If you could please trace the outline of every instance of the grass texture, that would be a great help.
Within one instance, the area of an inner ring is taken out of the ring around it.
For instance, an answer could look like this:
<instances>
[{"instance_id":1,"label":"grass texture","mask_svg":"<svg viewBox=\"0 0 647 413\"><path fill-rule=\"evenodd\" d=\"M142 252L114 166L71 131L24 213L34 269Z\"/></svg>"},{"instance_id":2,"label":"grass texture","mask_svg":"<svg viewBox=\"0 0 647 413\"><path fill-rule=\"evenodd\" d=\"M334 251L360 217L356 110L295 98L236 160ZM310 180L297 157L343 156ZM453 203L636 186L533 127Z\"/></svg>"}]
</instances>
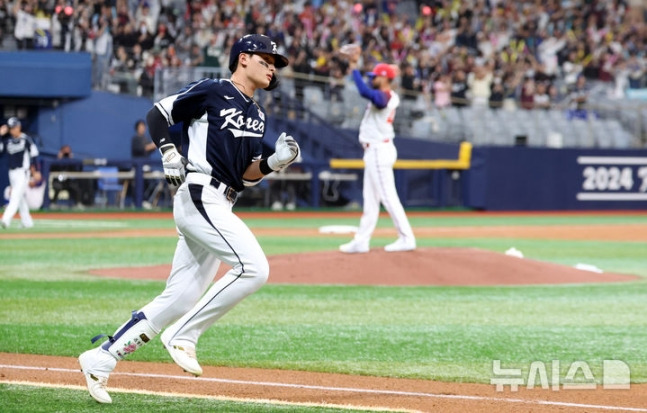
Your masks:
<instances>
[{"instance_id":1,"label":"grass texture","mask_svg":"<svg viewBox=\"0 0 647 413\"><path fill-rule=\"evenodd\" d=\"M623 360L631 369L632 383L647 383L647 284L641 279L631 283L506 287L403 287L267 285L241 303L203 335L198 347L198 358L203 365L248 366L466 382L490 383L493 360L501 360L501 366L527 369L533 361L560 360L564 371L573 361L586 361L598 379L603 360ZM97 237L70 239L45 237L58 232L108 232L116 229L173 228L172 218L124 220L120 219L78 220L40 220L35 215L37 227L29 232L43 234L43 239L0 239L0 351L7 352L75 356L91 346L89 339L100 333L111 333L130 316L130 311L147 303L164 288L164 281L101 279L86 274L90 268L169 264L177 241L174 235L141 238ZM542 240L489 238L420 238L418 246L473 247L502 252L514 245L527 257L567 265L585 262L612 272L636 274L647 278L646 247L643 242ZM466 214L412 214L411 223L415 227L608 225L645 224L647 215L636 214L528 215ZM285 253L334 249L348 237L290 237L258 236L268 255ZM245 218L251 228L312 228L332 224L357 225L359 217L326 217L290 219L289 213L276 218ZM0 388L0 403L5 411L20 411L16 400L48 398L50 390L3 384ZM282 411L280 406L249 406L193 400L204 411ZM165 397L129 395L128 411L151 411L159 403L170 406ZM132 360L170 362L169 357L157 340L131 356ZM83 411L88 396L70 390L69 405L57 411ZM391 238L375 238L374 246L385 245ZM379 226L390 227L390 219L381 217ZM45 404L40 411L56 411Z\"/></svg>"},{"instance_id":2,"label":"grass texture","mask_svg":"<svg viewBox=\"0 0 647 413\"><path fill-rule=\"evenodd\" d=\"M68 389L52 389L10 384L0 384L0 401L3 413L49 413L53 412L68 413L94 413L98 411L109 412L158 412L175 413L198 412L223 413L242 413L293 412L305 409L291 405L286 405L263 403L249 403L234 401L217 401L195 397L189 398L136 394L119 394L119 404L98 406L95 402L88 397L87 392ZM336 413L348 411L340 409L317 407L307 407L307 413ZM33 401L40 400L47 403L29 403ZM370 410L361 410L366 413Z\"/></svg>"}]
</instances>

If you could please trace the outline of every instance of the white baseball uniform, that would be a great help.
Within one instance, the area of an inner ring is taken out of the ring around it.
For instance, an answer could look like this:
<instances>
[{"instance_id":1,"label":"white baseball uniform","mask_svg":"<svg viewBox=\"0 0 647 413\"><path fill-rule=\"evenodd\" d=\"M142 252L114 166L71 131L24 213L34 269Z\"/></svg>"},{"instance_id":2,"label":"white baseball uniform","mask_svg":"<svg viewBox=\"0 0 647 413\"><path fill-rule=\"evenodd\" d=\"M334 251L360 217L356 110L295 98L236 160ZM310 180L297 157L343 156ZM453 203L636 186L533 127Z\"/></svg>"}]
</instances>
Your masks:
<instances>
[{"instance_id":1,"label":"white baseball uniform","mask_svg":"<svg viewBox=\"0 0 647 413\"><path fill-rule=\"evenodd\" d=\"M363 206L363 212L358 230L354 238L355 243L367 248L371 237L379 218L380 204L384 205L392 220L397 230L399 239L406 239L415 244L415 238L411 227L397 193L393 170L393 166L397 158L397 150L393 142L395 136L393 122L401 98L393 91L387 93L369 88L364 82L359 71L353 70L353 77L361 95L369 100L359 130L359 140L364 149Z\"/></svg>"},{"instance_id":2,"label":"white baseball uniform","mask_svg":"<svg viewBox=\"0 0 647 413\"><path fill-rule=\"evenodd\" d=\"M0 145L0 153L4 151L9 155L9 171L8 175L11 188L11 193L8 204L2 216L2 222L5 227L9 227L16 212L19 212L21 221L23 227L28 228L33 227L33 221L29 209L29 205L25 195L29 183L30 173L30 167L32 163L39 154L37 147L29 136L22 132L18 137L10 137L5 139Z\"/></svg>"}]
</instances>

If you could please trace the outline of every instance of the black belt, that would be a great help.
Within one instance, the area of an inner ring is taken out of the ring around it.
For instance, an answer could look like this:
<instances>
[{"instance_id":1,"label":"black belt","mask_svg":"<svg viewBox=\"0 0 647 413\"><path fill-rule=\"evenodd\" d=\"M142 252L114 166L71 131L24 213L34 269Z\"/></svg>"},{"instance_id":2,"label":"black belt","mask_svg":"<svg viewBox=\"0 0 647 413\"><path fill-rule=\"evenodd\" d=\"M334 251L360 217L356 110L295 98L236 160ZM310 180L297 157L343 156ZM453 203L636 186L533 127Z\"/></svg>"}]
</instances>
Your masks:
<instances>
[{"instance_id":1,"label":"black belt","mask_svg":"<svg viewBox=\"0 0 647 413\"><path fill-rule=\"evenodd\" d=\"M226 199L233 203L235 203L239 197L239 193L231 187L225 184L213 177L210 177L209 184L224 195L225 195ZM200 175L206 178L206 174L202 174L197 172L189 171L188 174L195 173ZM207 182L205 181L203 184Z\"/></svg>"},{"instance_id":2,"label":"black belt","mask_svg":"<svg viewBox=\"0 0 647 413\"><path fill-rule=\"evenodd\" d=\"M211 180L211 185L221 192L225 195L226 199L233 203L235 203L239 197L239 193L231 187L223 183L212 177Z\"/></svg>"}]
</instances>

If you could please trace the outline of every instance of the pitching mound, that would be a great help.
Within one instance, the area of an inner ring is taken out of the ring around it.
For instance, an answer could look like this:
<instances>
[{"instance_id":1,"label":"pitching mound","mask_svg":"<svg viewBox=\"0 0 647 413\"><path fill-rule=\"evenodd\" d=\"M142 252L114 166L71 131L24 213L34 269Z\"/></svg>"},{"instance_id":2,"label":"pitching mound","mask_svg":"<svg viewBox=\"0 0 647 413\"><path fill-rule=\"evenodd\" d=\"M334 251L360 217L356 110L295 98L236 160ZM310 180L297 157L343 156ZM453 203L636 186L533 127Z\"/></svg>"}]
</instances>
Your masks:
<instances>
[{"instance_id":1,"label":"pitching mound","mask_svg":"<svg viewBox=\"0 0 647 413\"><path fill-rule=\"evenodd\" d=\"M553 284L615 282L636 280L637 276L586 271L566 266L524 258L511 257L501 253L469 248L420 248L413 252L387 253L382 249L373 249L367 254L345 254L333 251L273 256L269 257L271 273L269 283L317 284L382 285L442 285L465 286ZM166 280L170 271L170 265L99 269L91 271L92 274L110 277ZM219 275L230 269L222 264Z\"/></svg>"}]
</instances>

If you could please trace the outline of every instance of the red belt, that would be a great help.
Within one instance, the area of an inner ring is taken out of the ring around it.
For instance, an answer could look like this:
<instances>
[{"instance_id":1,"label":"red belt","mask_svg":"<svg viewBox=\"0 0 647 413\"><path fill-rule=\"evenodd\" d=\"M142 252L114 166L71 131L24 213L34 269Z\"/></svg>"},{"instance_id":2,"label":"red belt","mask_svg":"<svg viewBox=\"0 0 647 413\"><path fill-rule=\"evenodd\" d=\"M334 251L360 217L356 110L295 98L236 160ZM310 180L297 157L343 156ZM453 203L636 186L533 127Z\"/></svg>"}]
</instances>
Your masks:
<instances>
[{"instance_id":1,"label":"red belt","mask_svg":"<svg viewBox=\"0 0 647 413\"><path fill-rule=\"evenodd\" d=\"M387 143L391 142L391 139L383 139L385 140L374 142L373 141L372 145L374 145L378 143ZM362 145L364 149L366 149L370 147L372 143L363 142Z\"/></svg>"}]
</instances>

